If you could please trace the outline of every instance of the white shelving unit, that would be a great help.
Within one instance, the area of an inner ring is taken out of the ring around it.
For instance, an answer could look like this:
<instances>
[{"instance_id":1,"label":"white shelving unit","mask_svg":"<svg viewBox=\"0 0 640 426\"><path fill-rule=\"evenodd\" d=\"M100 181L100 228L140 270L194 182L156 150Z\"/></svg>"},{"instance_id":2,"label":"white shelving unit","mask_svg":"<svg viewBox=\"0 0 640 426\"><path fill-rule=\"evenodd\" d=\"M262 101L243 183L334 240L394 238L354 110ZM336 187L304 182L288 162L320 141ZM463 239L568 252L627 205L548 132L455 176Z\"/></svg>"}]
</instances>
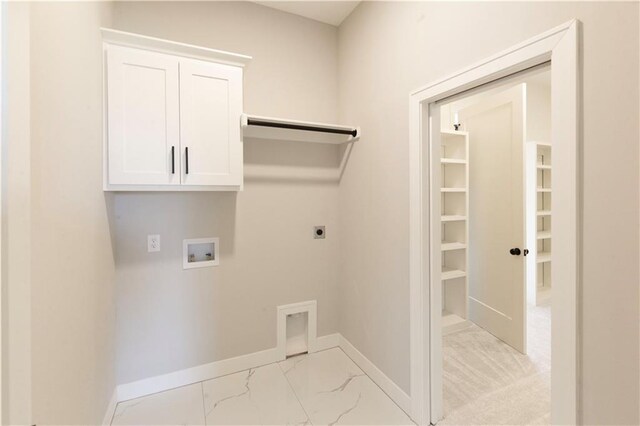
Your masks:
<instances>
[{"instance_id":1,"label":"white shelving unit","mask_svg":"<svg viewBox=\"0 0 640 426\"><path fill-rule=\"evenodd\" d=\"M551 196L552 192L551 183L552 164L551 159L551 144L547 142L539 142L533 141L527 143L526 177L526 188L527 206L534 205L535 209L528 209L527 218L527 246L530 250L527 262L528 273L527 278L527 297L530 304L537 305L550 295L551 285L551 261L552 257L551 236Z\"/></svg>"},{"instance_id":2,"label":"white shelving unit","mask_svg":"<svg viewBox=\"0 0 640 426\"><path fill-rule=\"evenodd\" d=\"M469 199L468 195L469 181L468 165L469 161L468 133L461 131L441 131L441 188L440 192L441 200L441 235L442 267L441 272L442 294L442 323L443 333L453 332L469 325L467 312L468 284L467 272L468 268L468 213Z\"/></svg>"}]
</instances>

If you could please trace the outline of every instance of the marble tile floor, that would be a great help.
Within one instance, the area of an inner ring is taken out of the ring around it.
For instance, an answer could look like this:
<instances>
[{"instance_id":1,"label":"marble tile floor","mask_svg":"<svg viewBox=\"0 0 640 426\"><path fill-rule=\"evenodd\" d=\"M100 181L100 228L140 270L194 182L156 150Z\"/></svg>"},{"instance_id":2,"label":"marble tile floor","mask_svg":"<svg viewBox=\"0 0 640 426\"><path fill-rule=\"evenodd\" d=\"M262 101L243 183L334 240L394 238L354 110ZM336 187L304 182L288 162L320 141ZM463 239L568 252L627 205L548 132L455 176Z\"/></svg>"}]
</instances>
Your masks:
<instances>
[{"instance_id":1,"label":"marble tile floor","mask_svg":"<svg viewBox=\"0 0 640 426\"><path fill-rule=\"evenodd\" d=\"M112 425L300 425L334 425L338 424L363 425L402 425L413 424L409 418L340 348L333 348L325 351L290 358L284 361L147 396L118 404L112 421Z\"/></svg>"},{"instance_id":2,"label":"marble tile floor","mask_svg":"<svg viewBox=\"0 0 640 426\"><path fill-rule=\"evenodd\" d=\"M542 306L528 308L527 340L528 354L523 355L481 328L475 325L459 331L443 336L443 386L444 418L437 425L548 425L550 421L550 301L546 301Z\"/></svg>"}]
</instances>

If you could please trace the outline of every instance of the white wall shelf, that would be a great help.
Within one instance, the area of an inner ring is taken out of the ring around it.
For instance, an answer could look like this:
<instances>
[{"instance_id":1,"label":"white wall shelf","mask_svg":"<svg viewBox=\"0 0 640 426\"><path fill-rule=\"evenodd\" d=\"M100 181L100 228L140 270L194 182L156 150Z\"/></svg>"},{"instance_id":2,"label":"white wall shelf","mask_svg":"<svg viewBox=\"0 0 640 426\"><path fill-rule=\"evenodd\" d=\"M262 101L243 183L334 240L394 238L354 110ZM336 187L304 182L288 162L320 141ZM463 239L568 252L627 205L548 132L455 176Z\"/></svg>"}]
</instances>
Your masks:
<instances>
[{"instance_id":1,"label":"white wall shelf","mask_svg":"<svg viewBox=\"0 0 640 426\"><path fill-rule=\"evenodd\" d=\"M462 278L466 277L466 273L465 271L443 267L442 274L442 281L445 281L458 278Z\"/></svg>"},{"instance_id":2,"label":"white wall shelf","mask_svg":"<svg viewBox=\"0 0 640 426\"><path fill-rule=\"evenodd\" d=\"M441 216L441 222L450 222L461 221L465 221L467 217L462 215L445 215Z\"/></svg>"},{"instance_id":3,"label":"white wall shelf","mask_svg":"<svg viewBox=\"0 0 640 426\"><path fill-rule=\"evenodd\" d=\"M243 137L250 138L284 141L292 141L318 143L333 144L340 144L358 141L361 135L361 131L359 127L314 122L310 122L252 115L242 114L241 119L241 125Z\"/></svg>"},{"instance_id":4,"label":"white wall shelf","mask_svg":"<svg viewBox=\"0 0 640 426\"><path fill-rule=\"evenodd\" d=\"M538 240L542 239L546 239L551 238L551 231L538 231L537 234L537 238Z\"/></svg>"},{"instance_id":5,"label":"white wall shelf","mask_svg":"<svg viewBox=\"0 0 640 426\"><path fill-rule=\"evenodd\" d=\"M457 315L444 310L442 313L442 323L443 333L446 334L461 330L470 326L471 322Z\"/></svg>"},{"instance_id":6,"label":"white wall shelf","mask_svg":"<svg viewBox=\"0 0 640 426\"><path fill-rule=\"evenodd\" d=\"M442 164L453 164L466 165L467 163L467 161L463 159L449 158L442 158L441 161Z\"/></svg>"},{"instance_id":7,"label":"white wall shelf","mask_svg":"<svg viewBox=\"0 0 640 426\"><path fill-rule=\"evenodd\" d=\"M534 143L539 146L544 147L551 147L551 142L543 141L535 141L532 143Z\"/></svg>"},{"instance_id":8,"label":"white wall shelf","mask_svg":"<svg viewBox=\"0 0 640 426\"><path fill-rule=\"evenodd\" d=\"M441 188L441 192L459 193L463 193L466 192L466 188L455 188L449 187L451 188L443 188L445 187Z\"/></svg>"},{"instance_id":9,"label":"white wall shelf","mask_svg":"<svg viewBox=\"0 0 640 426\"><path fill-rule=\"evenodd\" d=\"M443 241L441 245L441 250L444 251L448 251L466 249L467 247L468 246L464 243L458 242L449 242Z\"/></svg>"},{"instance_id":10,"label":"white wall shelf","mask_svg":"<svg viewBox=\"0 0 640 426\"><path fill-rule=\"evenodd\" d=\"M550 262L551 260L551 253L549 252L538 252L537 255L537 260L536 258L537 263L543 263Z\"/></svg>"}]
</instances>

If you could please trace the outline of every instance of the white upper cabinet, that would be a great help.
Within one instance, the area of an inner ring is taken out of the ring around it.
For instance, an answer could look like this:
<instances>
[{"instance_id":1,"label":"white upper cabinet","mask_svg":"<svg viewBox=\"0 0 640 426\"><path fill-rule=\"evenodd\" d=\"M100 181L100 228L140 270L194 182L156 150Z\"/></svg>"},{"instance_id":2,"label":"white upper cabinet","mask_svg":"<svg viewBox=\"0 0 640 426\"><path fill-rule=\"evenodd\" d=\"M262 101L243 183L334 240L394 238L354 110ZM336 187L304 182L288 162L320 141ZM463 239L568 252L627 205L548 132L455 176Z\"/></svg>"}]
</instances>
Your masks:
<instances>
[{"instance_id":1,"label":"white upper cabinet","mask_svg":"<svg viewBox=\"0 0 640 426\"><path fill-rule=\"evenodd\" d=\"M242 67L250 58L245 56L122 32L103 29L105 60L105 135L104 190L127 191L240 190L243 182L243 151L240 127L240 117L242 113Z\"/></svg>"},{"instance_id":2,"label":"white upper cabinet","mask_svg":"<svg viewBox=\"0 0 640 426\"><path fill-rule=\"evenodd\" d=\"M108 175L110 184L173 185L180 185L179 163L175 165L175 155L180 146L179 88L178 81L178 61L175 57L116 46L112 46L107 52L108 94Z\"/></svg>"},{"instance_id":3,"label":"white upper cabinet","mask_svg":"<svg viewBox=\"0 0 640 426\"><path fill-rule=\"evenodd\" d=\"M238 67L192 60L180 60L180 136L183 162L182 184L187 185L225 185L238 186L242 184L243 172L242 168L243 154L240 139L240 117L242 113L242 70Z\"/></svg>"}]
</instances>

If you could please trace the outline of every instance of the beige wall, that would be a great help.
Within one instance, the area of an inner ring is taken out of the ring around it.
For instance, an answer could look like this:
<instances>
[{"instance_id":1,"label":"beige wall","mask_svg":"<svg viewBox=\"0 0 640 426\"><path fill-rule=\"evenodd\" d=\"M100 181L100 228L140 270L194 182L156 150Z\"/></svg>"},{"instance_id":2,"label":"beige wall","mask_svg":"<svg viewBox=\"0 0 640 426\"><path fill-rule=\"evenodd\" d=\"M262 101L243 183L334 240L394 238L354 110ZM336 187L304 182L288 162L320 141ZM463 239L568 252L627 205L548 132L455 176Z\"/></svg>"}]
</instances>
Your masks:
<instances>
[{"instance_id":1,"label":"beige wall","mask_svg":"<svg viewBox=\"0 0 640 426\"><path fill-rule=\"evenodd\" d=\"M247 141L245 145L245 190L238 193L136 193L115 195L114 222L118 302L118 383L125 383L214 361L276 347L276 306L311 299L318 300L318 335L338 332L338 295L336 263L338 259L337 183L318 180L322 171L336 170L339 163L337 147L289 142ZM249 3L119 2L115 4L114 25L117 29L251 55L253 59L246 70L244 82L244 112L333 123L337 118L337 28ZM184 271L181 262L183 238L220 236L221 259L219 267ZM146 253L146 234L161 234L161 253ZM313 240L312 234L313 225L327 225L327 240Z\"/></svg>"},{"instance_id":2,"label":"beige wall","mask_svg":"<svg viewBox=\"0 0 640 426\"><path fill-rule=\"evenodd\" d=\"M339 71L340 120L362 125L364 138L356 145L340 187L339 209L341 221L341 332L370 360L408 392L409 382L408 194L408 96L410 91L573 18L582 19L584 62L584 235L583 246L582 383L583 417L586 424L637 424L639 392L638 349L638 149L638 3L455 3L443 2L425 3L369 2L361 4L339 29Z\"/></svg>"},{"instance_id":3,"label":"beige wall","mask_svg":"<svg viewBox=\"0 0 640 426\"><path fill-rule=\"evenodd\" d=\"M7 82L3 85L2 150L2 285L3 342L2 365L2 424L31 424L31 360L30 356L31 334L31 318L30 301L31 297L30 238L31 221L30 132L30 66L29 62L30 4L13 2L3 5L3 41L2 78Z\"/></svg>"},{"instance_id":4,"label":"beige wall","mask_svg":"<svg viewBox=\"0 0 640 426\"><path fill-rule=\"evenodd\" d=\"M31 80L31 236L32 384L33 424L95 424L101 422L115 386L115 316L113 274L114 266L105 196L101 190L102 132L102 108L101 43L99 27L110 23L111 5L107 3L42 3L31 3L30 42Z\"/></svg>"}]
</instances>

